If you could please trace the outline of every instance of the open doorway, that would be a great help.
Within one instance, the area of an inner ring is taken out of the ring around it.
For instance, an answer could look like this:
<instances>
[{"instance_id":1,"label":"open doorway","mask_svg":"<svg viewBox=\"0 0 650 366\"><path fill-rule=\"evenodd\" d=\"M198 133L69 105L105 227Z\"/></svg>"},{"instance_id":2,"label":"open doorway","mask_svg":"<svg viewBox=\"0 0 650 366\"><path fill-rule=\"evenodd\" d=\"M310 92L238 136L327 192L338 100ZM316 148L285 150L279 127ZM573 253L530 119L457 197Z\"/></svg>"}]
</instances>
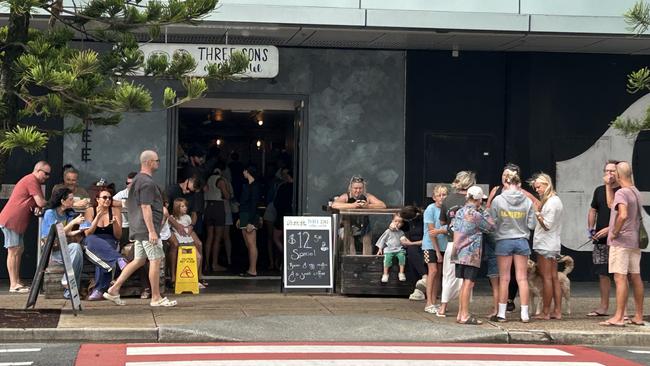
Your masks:
<instances>
[{"instance_id":1,"label":"open doorway","mask_svg":"<svg viewBox=\"0 0 650 366\"><path fill-rule=\"evenodd\" d=\"M205 215L213 197L205 194L205 186L215 182L208 177L218 174L227 180L233 194L231 202L224 205L226 215L231 215L232 221L226 219L226 225L221 234L215 234L214 228L201 221L197 223L197 233L203 244L204 279L217 283L218 292L252 291L257 292L278 292L281 284L280 270L282 255L277 235L274 241L274 230L278 230L273 202L280 186L291 187L291 214L296 213L299 206L298 188L300 184L298 171L299 141L302 114L299 102L292 100L218 99L205 98L179 107L177 115L177 144L175 173L177 182L183 180L189 167L197 164L197 159L190 157L198 152L205 157L201 160L203 192L198 192L195 196L204 196L195 202L200 217ZM257 253L256 277L240 276L250 273L251 261L244 234L238 225L241 213L236 212L237 202L241 202L248 180L241 172L248 167L255 169L259 194L256 204L256 217L245 220L255 226L255 237ZM284 184L289 182L288 173L292 181L290 186ZM219 248L218 259L213 255ZM214 236L221 236L216 244Z\"/></svg>"}]
</instances>

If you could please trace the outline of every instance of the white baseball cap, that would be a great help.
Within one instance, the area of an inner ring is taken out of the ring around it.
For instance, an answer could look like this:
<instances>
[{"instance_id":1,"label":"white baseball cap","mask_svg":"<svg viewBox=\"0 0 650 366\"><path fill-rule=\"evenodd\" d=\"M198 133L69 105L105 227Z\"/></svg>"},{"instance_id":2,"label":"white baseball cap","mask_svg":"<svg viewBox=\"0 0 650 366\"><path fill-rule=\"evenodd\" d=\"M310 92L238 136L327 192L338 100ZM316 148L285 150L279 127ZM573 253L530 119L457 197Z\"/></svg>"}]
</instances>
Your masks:
<instances>
[{"instance_id":1,"label":"white baseball cap","mask_svg":"<svg viewBox=\"0 0 650 366\"><path fill-rule=\"evenodd\" d=\"M475 186L470 187L467 191L466 198L471 198L477 200L482 199L486 199L488 198L484 193L481 188L481 187L475 185Z\"/></svg>"}]
</instances>

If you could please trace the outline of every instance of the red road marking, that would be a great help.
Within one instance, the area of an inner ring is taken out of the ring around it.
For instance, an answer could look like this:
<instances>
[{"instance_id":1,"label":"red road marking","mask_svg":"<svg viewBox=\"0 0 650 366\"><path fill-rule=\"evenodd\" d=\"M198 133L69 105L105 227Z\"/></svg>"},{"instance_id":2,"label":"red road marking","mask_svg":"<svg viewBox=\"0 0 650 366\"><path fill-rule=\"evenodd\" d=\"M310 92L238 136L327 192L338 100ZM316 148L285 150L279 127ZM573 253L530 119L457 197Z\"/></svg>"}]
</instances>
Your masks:
<instances>
[{"instance_id":1,"label":"red road marking","mask_svg":"<svg viewBox=\"0 0 650 366\"><path fill-rule=\"evenodd\" d=\"M78 353L75 366L124 366L126 359L126 352L127 344L82 344Z\"/></svg>"},{"instance_id":2,"label":"red road marking","mask_svg":"<svg viewBox=\"0 0 650 366\"><path fill-rule=\"evenodd\" d=\"M467 360L522 361L568 362L596 362L604 365L619 366L639 366L636 363L602 352L583 346L575 346L487 344L460 344L388 342L289 342L275 343L258 342L254 343L199 343L177 344L170 343L162 344L85 344L81 346L75 366L122 366L127 362L209 360L265 360L364 359L388 360L392 359L411 360ZM550 348L559 350L572 354L568 356L538 356L505 354L501 355L479 354L429 354L424 349L422 353L388 353L376 354L364 352L354 353L321 352L317 353L247 353L199 354L138 355L126 356L126 348L151 347L171 347L194 346L213 347L224 346L230 347L247 346L276 346L280 349L284 346L311 346L367 346L388 347L392 346L470 348L535 348L539 349Z\"/></svg>"}]
</instances>

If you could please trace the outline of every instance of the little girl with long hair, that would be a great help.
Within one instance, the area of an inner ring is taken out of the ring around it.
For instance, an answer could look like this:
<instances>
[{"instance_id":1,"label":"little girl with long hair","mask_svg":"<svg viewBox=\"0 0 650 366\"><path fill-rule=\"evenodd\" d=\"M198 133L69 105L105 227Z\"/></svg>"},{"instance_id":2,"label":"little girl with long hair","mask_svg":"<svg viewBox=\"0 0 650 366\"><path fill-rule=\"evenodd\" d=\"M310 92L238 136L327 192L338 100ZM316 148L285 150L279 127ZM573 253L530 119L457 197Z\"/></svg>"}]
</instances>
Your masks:
<instances>
[{"instance_id":1,"label":"little girl with long hair","mask_svg":"<svg viewBox=\"0 0 650 366\"><path fill-rule=\"evenodd\" d=\"M173 203L172 215L180 225L182 225L184 230L182 232L178 232L176 228L172 227L172 230L178 241L179 245L186 244L193 244L193 240L190 234L191 230L192 221L191 217L187 214L188 210L188 202L183 198L176 198Z\"/></svg>"},{"instance_id":2,"label":"little girl with long hair","mask_svg":"<svg viewBox=\"0 0 650 366\"><path fill-rule=\"evenodd\" d=\"M180 246L187 245L192 245L197 246L191 235L192 229L192 218L187 214L188 210L188 203L186 199L182 198L176 198L173 203L172 214L174 218L179 224L183 226L183 229L180 233L176 228L172 226L172 231L176 238ZM200 269L202 264L202 253L198 250L196 251L197 261L197 269ZM201 277L199 280L199 288L202 289L206 288L205 282Z\"/></svg>"}]
</instances>

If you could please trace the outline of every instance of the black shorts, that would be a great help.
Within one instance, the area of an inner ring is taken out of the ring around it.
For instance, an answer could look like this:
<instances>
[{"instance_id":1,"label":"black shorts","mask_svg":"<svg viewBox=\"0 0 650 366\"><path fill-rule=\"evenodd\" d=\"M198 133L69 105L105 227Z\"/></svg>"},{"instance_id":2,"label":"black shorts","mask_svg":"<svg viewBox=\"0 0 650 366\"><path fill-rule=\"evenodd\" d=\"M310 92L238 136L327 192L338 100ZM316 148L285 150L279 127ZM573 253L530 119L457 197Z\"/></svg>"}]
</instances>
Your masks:
<instances>
[{"instance_id":1,"label":"black shorts","mask_svg":"<svg viewBox=\"0 0 650 366\"><path fill-rule=\"evenodd\" d=\"M204 221L206 226L225 226L225 210L224 201L206 201L206 206L204 214Z\"/></svg>"},{"instance_id":2,"label":"black shorts","mask_svg":"<svg viewBox=\"0 0 650 366\"><path fill-rule=\"evenodd\" d=\"M433 264L437 263L437 258L436 251L432 249L428 249L423 251L423 256L425 265L426 264Z\"/></svg>"},{"instance_id":3,"label":"black shorts","mask_svg":"<svg viewBox=\"0 0 650 366\"><path fill-rule=\"evenodd\" d=\"M607 276L611 277L608 267L608 263L605 263L601 264L594 264L593 267L593 271L594 275L603 276Z\"/></svg>"},{"instance_id":4,"label":"black shorts","mask_svg":"<svg viewBox=\"0 0 650 366\"><path fill-rule=\"evenodd\" d=\"M479 268L477 267L459 264L455 264L455 277L461 279L465 279L473 281L475 281L478 276L479 272Z\"/></svg>"}]
</instances>

